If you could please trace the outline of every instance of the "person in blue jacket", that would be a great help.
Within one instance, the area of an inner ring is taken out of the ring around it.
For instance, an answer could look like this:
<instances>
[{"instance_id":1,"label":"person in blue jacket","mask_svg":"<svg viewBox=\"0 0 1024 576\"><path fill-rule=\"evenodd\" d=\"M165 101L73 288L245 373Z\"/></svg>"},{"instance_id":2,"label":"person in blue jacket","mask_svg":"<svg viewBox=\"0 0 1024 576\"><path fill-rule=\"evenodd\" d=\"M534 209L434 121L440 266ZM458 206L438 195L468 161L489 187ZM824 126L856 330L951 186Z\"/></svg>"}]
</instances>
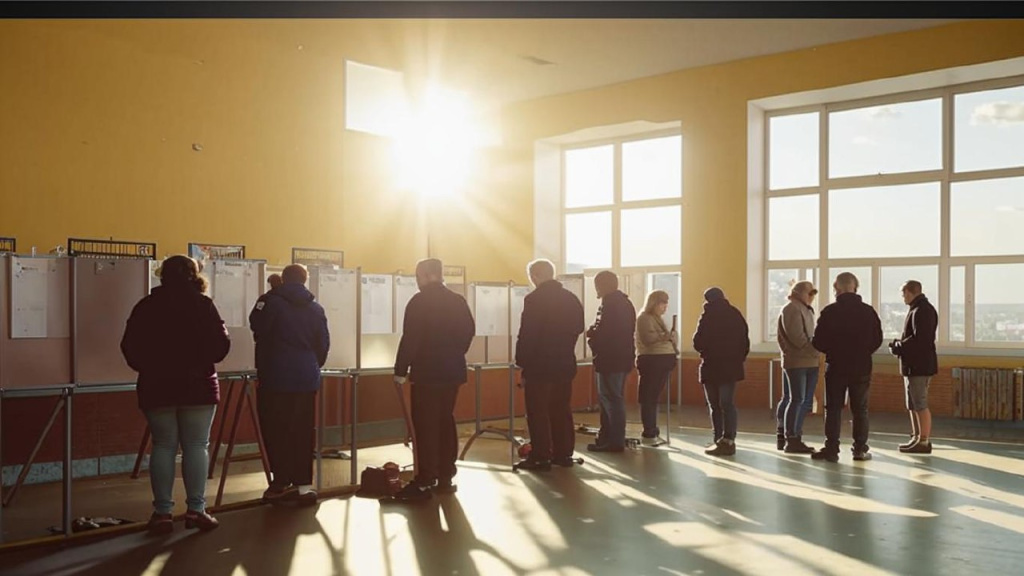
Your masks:
<instances>
[{"instance_id":1,"label":"person in blue jacket","mask_svg":"<svg viewBox=\"0 0 1024 576\"><path fill-rule=\"evenodd\" d=\"M248 317L259 350L257 363L258 391L258 414L273 478L263 497L265 501L297 500L306 503L316 503L317 495L312 486L312 472L315 402L315 396L320 386L320 369L326 361L330 345L328 325L324 310L314 299L314 295L304 286L308 275L304 266L294 264L286 267L282 273L283 284L264 295L258 301Z\"/></svg>"}]
</instances>

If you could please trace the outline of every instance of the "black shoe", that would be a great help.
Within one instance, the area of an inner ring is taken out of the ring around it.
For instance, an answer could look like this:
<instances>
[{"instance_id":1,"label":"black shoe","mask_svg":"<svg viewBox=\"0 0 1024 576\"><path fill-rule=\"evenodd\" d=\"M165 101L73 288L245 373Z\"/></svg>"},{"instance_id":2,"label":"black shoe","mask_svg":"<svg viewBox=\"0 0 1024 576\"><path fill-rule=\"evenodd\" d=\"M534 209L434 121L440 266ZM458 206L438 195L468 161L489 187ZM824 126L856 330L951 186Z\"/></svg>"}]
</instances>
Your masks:
<instances>
[{"instance_id":1,"label":"black shoe","mask_svg":"<svg viewBox=\"0 0 1024 576\"><path fill-rule=\"evenodd\" d=\"M392 500L397 501L404 502L423 501L432 498L432 485L421 484L414 480L392 496Z\"/></svg>"},{"instance_id":2,"label":"black shoe","mask_svg":"<svg viewBox=\"0 0 1024 576\"><path fill-rule=\"evenodd\" d=\"M784 433L777 433L777 450L785 450L787 443L787 439Z\"/></svg>"},{"instance_id":3,"label":"black shoe","mask_svg":"<svg viewBox=\"0 0 1024 576\"><path fill-rule=\"evenodd\" d=\"M910 448L919 442L919 436L911 436L909 441L905 443L899 445L898 448L900 452L906 452Z\"/></svg>"},{"instance_id":4,"label":"black shoe","mask_svg":"<svg viewBox=\"0 0 1024 576\"><path fill-rule=\"evenodd\" d=\"M516 464L516 469L520 469L532 471L550 471L552 462L549 460L537 460L529 458L525 458Z\"/></svg>"},{"instance_id":5,"label":"black shoe","mask_svg":"<svg viewBox=\"0 0 1024 576\"><path fill-rule=\"evenodd\" d=\"M815 452L810 455L813 460L822 460L833 463L837 463L839 459L838 452L829 451L826 449L822 449L822 450Z\"/></svg>"},{"instance_id":6,"label":"black shoe","mask_svg":"<svg viewBox=\"0 0 1024 576\"><path fill-rule=\"evenodd\" d=\"M932 454L932 446L930 441L919 441L905 449L900 448L900 452L912 454Z\"/></svg>"},{"instance_id":7,"label":"black shoe","mask_svg":"<svg viewBox=\"0 0 1024 576\"><path fill-rule=\"evenodd\" d=\"M591 452L624 452L625 448L624 446L615 446L605 445L595 443L587 445L587 450Z\"/></svg>"},{"instance_id":8,"label":"black shoe","mask_svg":"<svg viewBox=\"0 0 1024 576\"><path fill-rule=\"evenodd\" d=\"M704 451L706 455L717 456L730 456L735 455L736 448L734 440L722 439L714 446L709 448Z\"/></svg>"},{"instance_id":9,"label":"black shoe","mask_svg":"<svg viewBox=\"0 0 1024 576\"><path fill-rule=\"evenodd\" d=\"M432 492L439 494L452 494L457 492L457 486L451 478L446 478L442 479L439 479L436 484L432 488Z\"/></svg>"},{"instance_id":10,"label":"black shoe","mask_svg":"<svg viewBox=\"0 0 1024 576\"><path fill-rule=\"evenodd\" d=\"M563 467L573 467L577 461L573 457L567 456L565 457L551 459L551 464Z\"/></svg>"},{"instance_id":11,"label":"black shoe","mask_svg":"<svg viewBox=\"0 0 1024 576\"><path fill-rule=\"evenodd\" d=\"M799 438L795 437L793 438L789 438L784 448L784 452L788 454L815 454L815 449L805 444Z\"/></svg>"},{"instance_id":12,"label":"black shoe","mask_svg":"<svg viewBox=\"0 0 1024 576\"><path fill-rule=\"evenodd\" d=\"M865 449L866 450L853 450L853 461L868 461L872 459L872 455L869 451Z\"/></svg>"},{"instance_id":13,"label":"black shoe","mask_svg":"<svg viewBox=\"0 0 1024 576\"><path fill-rule=\"evenodd\" d=\"M271 486L262 494L262 501L265 503L275 503L290 499L297 495L298 488L294 486L283 487L277 487Z\"/></svg>"}]
</instances>

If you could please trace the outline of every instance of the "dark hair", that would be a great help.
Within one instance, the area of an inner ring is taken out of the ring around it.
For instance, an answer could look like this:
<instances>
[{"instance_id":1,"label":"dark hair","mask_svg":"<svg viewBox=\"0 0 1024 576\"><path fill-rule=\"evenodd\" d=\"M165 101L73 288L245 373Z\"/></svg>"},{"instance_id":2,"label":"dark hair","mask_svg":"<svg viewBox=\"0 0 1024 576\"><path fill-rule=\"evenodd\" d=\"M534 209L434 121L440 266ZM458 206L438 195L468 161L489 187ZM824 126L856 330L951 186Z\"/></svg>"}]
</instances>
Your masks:
<instances>
[{"instance_id":1,"label":"dark hair","mask_svg":"<svg viewBox=\"0 0 1024 576\"><path fill-rule=\"evenodd\" d=\"M610 271L605 270L605 271L598 272L594 279L595 285L599 285L605 288L610 292L618 289L618 279L617 275Z\"/></svg>"},{"instance_id":2,"label":"dark hair","mask_svg":"<svg viewBox=\"0 0 1024 576\"><path fill-rule=\"evenodd\" d=\"M165 259L158 270L162 285L172 288L183 288L188 287L205 294L208 286L207 279L200 274L202 267L196 260L184 255L174 255Z\"/></svg>"},{"instance_id":3,"label":"dark hair","mask_svg":"<svg viewBox=\"0 0 1024 576\"><path fill-rule=\"evenodd\" d=\"M284 283L305 284L308 278L308 273L304 265L298 264L292 264L285 267L282 272L281 276Z\"/></svg>"}]
</instances>

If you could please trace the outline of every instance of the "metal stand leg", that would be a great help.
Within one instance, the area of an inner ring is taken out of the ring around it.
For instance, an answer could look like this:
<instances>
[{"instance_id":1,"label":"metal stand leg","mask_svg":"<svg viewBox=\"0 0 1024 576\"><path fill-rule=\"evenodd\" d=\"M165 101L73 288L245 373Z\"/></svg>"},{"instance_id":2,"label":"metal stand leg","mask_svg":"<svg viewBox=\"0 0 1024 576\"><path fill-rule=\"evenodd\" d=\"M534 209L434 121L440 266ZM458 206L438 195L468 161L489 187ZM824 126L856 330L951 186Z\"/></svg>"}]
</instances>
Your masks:
<instances>
[{"instance_id":1,"label":"metal stand leg","mask_svg":"<svg viewBox=\"0 0 1024 576\"><path fill-rule=\"evenodd\" d=\"M350 450L351 454L350 469L350 485L358 484L357 439L357 395L359 375L355 374L350 376L349 382L350 388Z\"/></svg>"},{"instance_id":2,"label":"metal stand leg","mask_svg":"<svg viewBox=\"0 0 1024 576\"><path fill-rule=\"evenodd\" d=\"M243 394L246 396L250 414L257 440L257 446L268 484L269 485L271 481L271 469L268 455L262 432L256 404L256 400L252 394L256 394L254 386L251 386L251 381L246 375L243 386Z\"/></svg>"},{"instance_id":3,"label":"metal stand leg","mask_svg":"<svg viewBox=\"0 0 1024 576\"><path fill-rule=\"evenodd\" d=\"M64 409L67 403L67 397L66 393L62 393L55 405L50 417L42 431L26 462L20 472L14 484L3 499L2 506L8 506L13 500L16 494L24 482L44 442L62 409Z\"/></svg>"},{"instance_id":4,"label":"metal stand leg","mask_svg":"<svg viewBox=\"0 0 1024 576\"><path fill-rule=\"evenodd\" d=\"M252 456L233 457L233 453L237 438L238 428L246 403L249 407L249 411L257 438L259 452L258 456L262 461L268 484L271 478L269 462L263 441L257 413L250 391L250 381L247 377L242 380L242 387L236 404L226 451L222 466L221 476L214 505L220 507L231 461L251 459ZM225 404L224 409L226 415L230 407Z\"/></svg>"},{"instance_id":5,"label":"metal stand leg","mask_svg":"<svg viewBox=\"0 0 1024 576\"><path fill-rule=\"evenodd\" d=\"M210 454L210 459L208 471L208 479L213 479L217 460L222 443L225 428L227 420L227 415L233 394L235 381L233 380L226 380L225 382L227 389L222 407L217 407L220 414L220 420L217 434L213 449Z\"/></svg>"},{"instance_id":6,"label":"metal stand leg","mask_svg":"<svg viewBox=\"0 0 1024 576\"><path fill-rule=\"evenodd\" d=\"M139 479L141 468L145 453L149 444L151 433L148 423L144 431L137 455L137 457L130 477L133 479ZM209 477L212 477L212 473Z\"/></svg>"},{"instance_id":7,"label":"metal stand leg","mask_svg":"<svg viewBox=\"0 0 1024 576\"><path fill-rule=\"evenodd\" d=\"M319 388L316 394L316 401L318 416L318 420L316 428L315 453L316 480L315 489L319 492L322 488L323 483L322 480L322 448L324 444L325 410L323 383L323 379L321 376Z\"/></svg>"},{"instance_id":8,"label":"metal stand leg","mask_svg":"<svg viewBox=\"0 0 1024 576\"><path fill-rule=\"evenodd\" d=\"M63 516L63 530L65 537L72 535L72 482L73 478L72 459L72 388L66 389L66 401L64 409L65 418L64 427L63 482L62 506Z\"/></svg>"}]
</instances>

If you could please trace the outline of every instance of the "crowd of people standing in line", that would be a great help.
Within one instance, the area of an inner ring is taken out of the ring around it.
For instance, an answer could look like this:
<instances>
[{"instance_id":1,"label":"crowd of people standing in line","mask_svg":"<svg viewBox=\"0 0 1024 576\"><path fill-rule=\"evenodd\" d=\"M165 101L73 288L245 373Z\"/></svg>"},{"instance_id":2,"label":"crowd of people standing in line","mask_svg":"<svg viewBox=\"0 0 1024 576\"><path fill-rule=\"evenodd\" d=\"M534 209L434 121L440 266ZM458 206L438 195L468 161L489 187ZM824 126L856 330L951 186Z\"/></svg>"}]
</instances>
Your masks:
<instances>
[{"instance_id":1,"label":"crowd of people standing in line","mask_svg":"<svg viewBox=\"0 0 1024 576\"><path fill-rule=\"evenodd\" d=\"M576 343L583 333L593 353L600 407L600 430L588 452L623 452L626 444L625 383L630 371L637 368L643 444L660 443L656 406L679 356L677 328L664 322L670 295L658 289L650 293L639 316L612 271L598 272L593 281L601 303L594 324L586 328L581 300L557 281L553 262L538 258L526 268L534 289L525 298L514 355L524 390L532 451L516 467L536 472L575 465L575 432L571 408L572 382L577 372ZM128 365L138 373L137 398L153 434L150 473L153 503L149 532L164 534L173 531L174 459L180 445L186 497L185 527L207 531L219 525L206 509L205 492L210 430L220 395L215 365L227 356L231 343L223 320L208 295L200 263L178 254L164 260L158 272L162 283L133 308L120 345ZM841 415L848 394L853 418L853 460L868 460L868 399L873 355L883 341L879 316L859 295L857 276L843 271L834 281L835 302L823 308L816 323L812 303L817 292L811 281L796 282L778 319L778 340L784 377L784 393L777 407L777 448L791 454L810 454L813 459L838 462ZM307 272L302 265L291 265L267 279L272 288L258 299L248 318L256 347L258 414L271 470L271 481L262 498L267 502L316 503L318 496L312 485L315 397L331 343L326 313L306 286ZM455 491L458 438L453 410L460 387L467 379L466 357L476 329L467 301L444 285L442 261L428 258L416 264L418 291L407 304L393 378L399 387L410 381L416 475L392 499L415 502ZM728 457L736 453L737 414L735 395L751 347L746 320L718 286L704 291L704 307L691 343L701 358L699 372L714 436L705 454ZM890 352L899 357L912 433L901 452L930 454L931 420L927 395L930 379L937 371L935 340L938 314L913 279L900 289L909 308L902 336L889 344ZM802 441L803 422L812 405L822 352L825 356L825 446L817 451Z\"/></svg>"}]
</instances>

